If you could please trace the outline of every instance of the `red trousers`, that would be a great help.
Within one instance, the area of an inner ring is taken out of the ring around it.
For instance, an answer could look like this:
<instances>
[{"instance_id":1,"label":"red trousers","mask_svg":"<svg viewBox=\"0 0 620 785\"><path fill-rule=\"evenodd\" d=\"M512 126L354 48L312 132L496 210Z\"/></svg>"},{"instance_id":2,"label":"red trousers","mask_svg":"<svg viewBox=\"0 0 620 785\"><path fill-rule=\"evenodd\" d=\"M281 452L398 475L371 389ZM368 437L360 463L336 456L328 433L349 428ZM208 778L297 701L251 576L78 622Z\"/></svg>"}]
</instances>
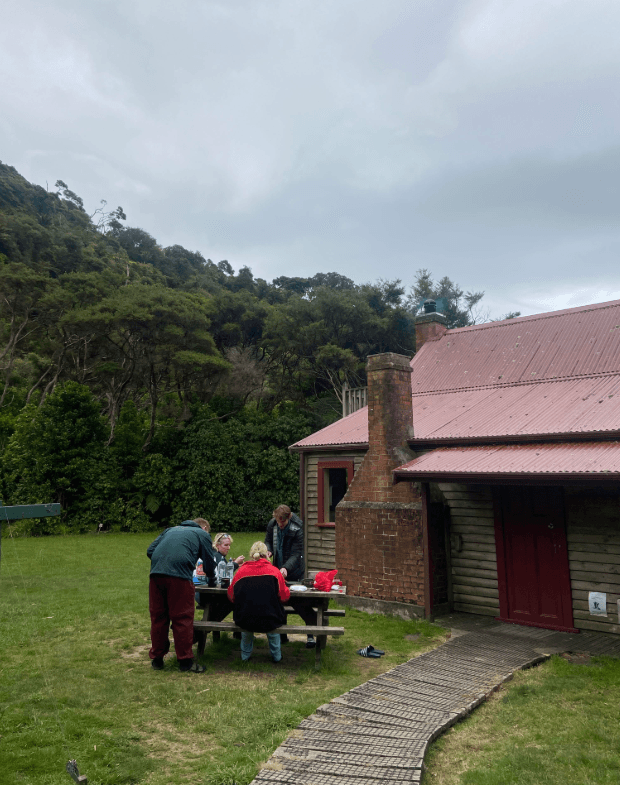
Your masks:
<instances>
[{"instance_id":1,"label":"red trousers","mask_svg":"<svg viewBox=\"0 0 620 785\"><path fill-rule=\"evenodd\" d=\"M151 636L152 646L149 653L151 659L163 657L170 650L169 629L171 622L176 655L178 660L193 659L192 645L193 641L194 599L195 588L193 581L162 574L151 574L149 586L149 608L151 620Z\"/></svg>"}]
</instances>

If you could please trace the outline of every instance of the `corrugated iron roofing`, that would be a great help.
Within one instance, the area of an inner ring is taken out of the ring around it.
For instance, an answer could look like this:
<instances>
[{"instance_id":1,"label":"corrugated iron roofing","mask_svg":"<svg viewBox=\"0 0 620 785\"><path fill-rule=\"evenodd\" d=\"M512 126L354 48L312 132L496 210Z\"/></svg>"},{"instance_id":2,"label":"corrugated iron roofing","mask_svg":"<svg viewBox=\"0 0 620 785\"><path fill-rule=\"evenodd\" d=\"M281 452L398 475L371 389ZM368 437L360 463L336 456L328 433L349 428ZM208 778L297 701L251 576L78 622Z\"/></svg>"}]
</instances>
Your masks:
<instances>
[{"instance_id":1,"label":"corrugated iron roofing","mask_svg":"<svg viewBox=\"0 0 620 785\"><path fill-rule=\"evenodd\" d=\"M605 303L448 331L441 339L424 345L412 361L413 428L415 440L529 438L542 435L565 434L586 435L590 433L620 431L620 301ZM363 409L294 445L298 449L357 444L364 446L368 443L367 409Z\"/></svg>"},{"instance_id":2,"label":"corrugated iron roofing","mask_svg":"<svg viewBox=\"0 0 620 785\"><path fill-rule=\"evenodd\" d=\"M586 434L596 432L620 431L620 375L615 376L579 379L492 388L473 389L435 395L413 396L414 438L422 440L515 437L521 436L528 437L544 434Z\"/></svg>"},{"instance_id":3,"label":"corrugated iron roofing","mask_svg":"<svg viewBox=\"0 0 620 785\"><path fill-rule=\"evenodd\" d=\"M426 343L413 360L412 390L414 394L487 386L492 386L615 373L620 372L620 300L606 303L448 331L440 340Z\"/></svg>"},{"instance_id":4,"label":"corrugated iron roofing","mask_svg":"<svg viewBox=\"0 0 620 785\"><path fill-rule=\"evenodd\" d=\"M555 443L536 444L486 445L462 447L444 447L435 449L396 469L396 476L414 478L432 474L455 475L490 475L517 474L539 475L560 474L586 476L596 476L620 474L620 441L607 442Z\"/></svg>"},{"instance_id":5,"label":"corrugated iron roofing","mask_svg":"<svg viewBox=\"0 0 620 785\"><path fill-rule=\"evenodd\" d=\"M289 448L295 450L313 448L320 446L331 446L346 445L367 446L368 440L368 427L367 406L316 432L296 443Z\"/></svg>"}]
</instances>

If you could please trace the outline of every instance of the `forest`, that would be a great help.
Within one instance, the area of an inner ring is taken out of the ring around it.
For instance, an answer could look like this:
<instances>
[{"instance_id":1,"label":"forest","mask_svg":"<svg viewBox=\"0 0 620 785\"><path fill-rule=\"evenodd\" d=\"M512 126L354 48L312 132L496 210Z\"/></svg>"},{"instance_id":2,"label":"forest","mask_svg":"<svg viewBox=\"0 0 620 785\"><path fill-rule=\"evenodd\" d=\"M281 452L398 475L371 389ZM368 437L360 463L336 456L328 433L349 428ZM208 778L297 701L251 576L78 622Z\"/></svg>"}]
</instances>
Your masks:
<instances>
[{"instance_id":1,"label":"forest","mask_svg":"<svg viewBox=\"0 0 620 785\"><path fill-rule=\"evenodd\" d=\"M10 528L13 535L148 530L200 515L222 530L262 530L277 503L298 507L298 461L287 446L340 417L342 386L364 386L366 355L388 350L413 356L415 349L414 317L427 297L439 298L451 328L488 320L479 310L483 292L465 292L447 277L435 280L429 270L420 267L409 282L382 279L361 285L335 272L302 277L255 278L250 267L235 269L226 259L216 263L180 245L163 247L145 230L128 226L123 208L109 209L104 199L90 215L81 198L59 179L52 191L29 182L12 167L0 162L0 498L5 505L60 501L62 517L24 521Z\"/></svg>"}]
</instances>

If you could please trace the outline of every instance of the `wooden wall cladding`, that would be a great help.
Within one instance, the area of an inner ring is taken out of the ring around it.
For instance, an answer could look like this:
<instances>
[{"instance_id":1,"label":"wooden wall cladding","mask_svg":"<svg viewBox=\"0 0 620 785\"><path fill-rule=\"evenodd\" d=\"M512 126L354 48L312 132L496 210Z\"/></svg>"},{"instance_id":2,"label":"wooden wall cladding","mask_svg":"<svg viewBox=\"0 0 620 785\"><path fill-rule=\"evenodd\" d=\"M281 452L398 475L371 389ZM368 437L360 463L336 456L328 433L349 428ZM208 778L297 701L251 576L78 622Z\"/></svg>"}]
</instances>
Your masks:
<instances>
[{"instance_id":1,"label":"wooden wall cladding","mask_svg":"<svg viewBox=\"0 0 620 785\"><path fill-rule=\"evenodd\" d=\"M492 497L490 487L484 486L439 483L438 487L450 509L451 525L450 530L453 608L457 611L493 616L499 615L499 600Z\"/></svg>"},{"instance_id":2,"label":"wooden wall cladding","mask_svg":"<svg viewBox=\"0 0 620 785\"><path fill-rule=\"evenodd\" d=\"M569 561L575 626L581 629L620 634L617 603L620 598L620 495L617 491L598 488L589 489L565 488L565 499ZM605 592L607 596L607 616L594 616L589 613L588 595L590 591Z\"/></svg>"}]
</instances>

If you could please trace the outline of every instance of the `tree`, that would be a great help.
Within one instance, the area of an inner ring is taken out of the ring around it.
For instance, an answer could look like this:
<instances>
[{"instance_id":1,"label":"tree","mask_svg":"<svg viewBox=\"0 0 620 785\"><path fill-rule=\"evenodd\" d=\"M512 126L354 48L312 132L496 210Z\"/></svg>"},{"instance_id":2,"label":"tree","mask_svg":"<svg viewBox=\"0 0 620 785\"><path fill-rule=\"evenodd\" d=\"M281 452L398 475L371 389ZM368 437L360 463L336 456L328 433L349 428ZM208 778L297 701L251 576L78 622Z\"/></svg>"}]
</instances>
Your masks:
<instances>
[{"instance_id":1,"label":"tree","mask_svg":"<svg viewBox=\"0 0 620 785\"><path fill-rule=\"evenodd\" d=\"M169 393L176 396L187 414L192 392L204 401L213 394L218 380L228 369L228 363L221 357L209 332L210 301L202 295L137 284L123 287L95 305L69 313L61 320L77 334L92 337L93 384L100 386L107 401L107 410L113 433L118 414L124 402L131 394L138 400L142 395L149 401L150 421L145 449L153 438L158 407L163 395Z\"/></svg>"},{"instance_id":2,"label":"tree","mask_svg":"<svg viewBox=\"0 0 620 785\"><path fill-rule=\"evenodd\" d=\"M48 280L22 263L10 263L0 254L0 371L3 375L2 389L0 395L0 407L3 405L9 388L11 374L21 345L28 341L37 329L38 304L45 291Z\"/></svg>"},{"instance_id":3,"label":"tree","mask_svg":"<svg viewBox=\"0 0 620 785\"><path fill-rule=\"evenodd\" d=\"M416 274L415 282L410 291L408 298L408 306L414 314L421 311L423 301L427 299L442 300L442 306L439 310L446 316L448 329L472 325L486 320L477 308L485 292L465 292L447 276L436 282L432 280L432 273L427 269L419 269Z\"/></svg>"},{"instance_id":4,"label":"tree","mask_svg":"<svg viewBox=\"0 0 620 785\"><path fill-rule=\"evenodd\" d=\"M88 389L71 381L57 388L41 407L27 406L18 417L15 429L3 456L3 473L8 499L15 503L39 503L43 501L59 502L62 506L64 520L71 516L85 499L98 474L98 465L107 433L105 422L100 413L100 405ZM57 529L56 519L37 519L33 526L33 533L51 533Z\"/></svg>"}]
</instances>

